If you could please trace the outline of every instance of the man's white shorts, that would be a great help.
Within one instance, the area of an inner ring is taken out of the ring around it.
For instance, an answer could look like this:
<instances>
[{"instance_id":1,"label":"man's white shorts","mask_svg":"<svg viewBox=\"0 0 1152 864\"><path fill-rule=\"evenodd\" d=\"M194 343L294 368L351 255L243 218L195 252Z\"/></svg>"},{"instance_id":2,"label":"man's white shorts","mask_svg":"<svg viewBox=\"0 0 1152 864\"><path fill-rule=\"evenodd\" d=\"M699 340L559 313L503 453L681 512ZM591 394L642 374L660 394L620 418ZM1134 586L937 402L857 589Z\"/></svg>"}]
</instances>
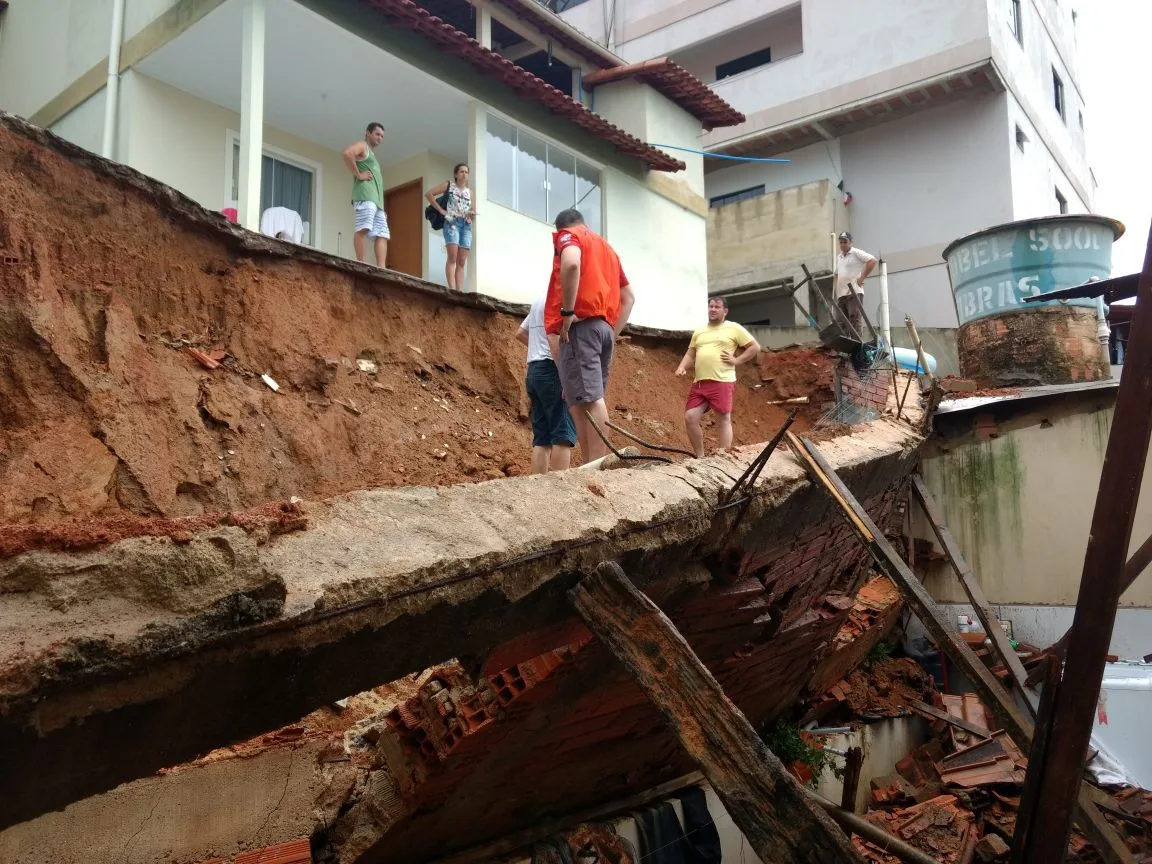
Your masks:
<instances>
[{"instance_id":1,"label":"man's white shorts","mask_svg":"<svg viewBox=\"0 0 1152 864\"><path fill-rule=\"evenodd\" d=\"M359 201L354 203L355 221L355 233L367 231L370 238L379 237L385 239L390 239L390 232L385 211L371 201Z\"/></svg>"}]
</instances>

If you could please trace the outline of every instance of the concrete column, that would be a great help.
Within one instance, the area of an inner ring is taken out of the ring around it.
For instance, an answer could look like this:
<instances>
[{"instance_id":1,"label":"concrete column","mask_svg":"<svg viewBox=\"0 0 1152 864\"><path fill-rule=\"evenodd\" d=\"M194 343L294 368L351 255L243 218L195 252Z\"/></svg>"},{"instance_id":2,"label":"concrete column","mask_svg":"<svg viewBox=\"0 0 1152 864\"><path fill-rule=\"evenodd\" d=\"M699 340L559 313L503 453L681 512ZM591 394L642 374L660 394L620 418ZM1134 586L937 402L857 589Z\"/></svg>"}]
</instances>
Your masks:
<instances>
[{"instance_id":1,"label":"concrete column","mask_svg":"<svg viewBox=\"0 0 1152 864\"><path fill-rule=\"evenodd\" d=\"M487 0L478 0L474 6L476 17L476 39L482 47L492 49L492 19L491 10Z\"/></svg>"},{"instance_id":2,"label":"concrete column","mask_svg":"<svg viewBox=\"0 0 1152 864\"><path fill-rule=\"evenodd\" d=\"M242 34L241 113L238 216L241 225L255 232L259 228L262 150L262 135L264 123L264 93L266 0L245 0Z\"/></svg>"},{"instance_id":3,"label":"concrete column","mask_svg":"<svg viewBox=\"0 0 1152 864\"><path fill-rule=\"evenodd\" d=\"M472 99L468 105L468 162L471 169L473 204L478 214L473 227L473 246L466 272L466 291L477 292L481 283L479 277L480 270L484 265L485 255L483 250L487 201L486 132L487 109L484 104Z\"/></svg>"}]
</instances>

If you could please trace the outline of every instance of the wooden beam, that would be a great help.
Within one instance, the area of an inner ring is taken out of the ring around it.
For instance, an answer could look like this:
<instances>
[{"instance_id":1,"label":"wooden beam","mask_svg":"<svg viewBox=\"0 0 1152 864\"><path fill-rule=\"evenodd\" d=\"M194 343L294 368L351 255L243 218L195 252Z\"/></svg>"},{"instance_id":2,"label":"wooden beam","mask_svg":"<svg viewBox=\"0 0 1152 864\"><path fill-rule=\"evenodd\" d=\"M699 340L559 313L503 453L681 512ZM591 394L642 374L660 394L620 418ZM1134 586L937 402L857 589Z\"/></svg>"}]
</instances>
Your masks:
<instances>
[{"instance_id":1,"label":"wooden beam","mask_svg":"<svg viewBox=\"0 0 1152 864\"><path fill-rule=\"evenodd\" d=\"M863 542L880 568L892 579L907 604L918 617L935 643L952 658L972 681L983 700L993 710L1004 727L1021 747L1031 747L1031 723L1023 715L996 678L954 629L948 625L946 617L914 573L909 569L816 447L809 441L800 439L793 433L788 433L786 439L811 478L840 506L846 519Z\"/></svg>"},{"instance_id":2,"label":"wooden beam","mask_svg":"<svg viewBox=\"0 0 1152 864\"><path fill-rule=\"evenodd\" d=\"M528 57L546 50L529 40L524 40L514 45L499 51L500 55L513 62L517 62Z\"/></svg>"},{"instance_id":3,"label":"wooden beam","mask_svg":"<svg viewBox=\"0 0 1152 864\"><path fill-rule=\"evenodd\" d=\"M907 706L919 714L942 721L984 739L990 739L992 734L989 730L955 716L926 703L913 701Z\"/></svg>"},{"instance_id":4,"label":"wooden beam","mask_svg":"<svg viewBox=\"0 0 1152 864\"><path fill-rule=\"evenodd\" d=\"M620 662L658 708L687 751L698 764L739 828L761 860L825 864L832 862L863 862L852 843L800 786L761 739L661 610L631 584L617 563L605 562L568 593L570 602L586 625Z\"/></svg>"},{"instance_id":5,"label":"wooden beam","mask_svg":"<svg viewBox=\"0 0 1152 864\"><path fill-rule=\"evenodd\" d=\"M862 747L851 747L846 751L841 802L841 808L846 811L854 813L856 809L856 799L860 781L864 755Z\"/></svg>"},{"instance_id":6,"label":"wooden beam","mask_svg":"<svg viewBox=\"0 0 1152 864\"><path fill-rule=\"evenodd\" d=\"M1068 840L1072 814L1083 773L1083 759L1089 745L1119 601L1123 588L1126 559L1152 432L1152 320L1152 232L1150 228L1130 331L1129 350L1121 377L1088 539L1077 603L1060 684L1056 689L1051 728L1035 810L1044 816L1045 831L1029 834L1027 862L1060 861Z\"/></svg>"},{"instance_id":7,"label":"wooden beam","mask_svg":"<svg viewBox=\"0 0 1152 864\"><path fill-rule=\"evenodd\" d=\"M916 576L901 559L847 487L814 445L789 432L786 440L809 475L841 508L845 518L868 550L879 567L894 581L904 600L917 616L935 643L969 677L980 696L1019 747L1031 751L1033 739L1033 724L1031 718L1024 716L1007 691L961 637L948 624L941 610ZM1081 789L1077 805L1077 822L1107 864L1132 864L1132 856L1122 840L1091 802L1087 792ZM1083 757L1076 761L1078 773L1082 769ZM1063 860L1059 855L1052 861Z\"/></svg>"},{"instance_id":8,"label":"wooden beam","mask_svg":"<svg viewBox=\"0 0 1152 864\"><path fill-rule=\"evenodd\" d=\"M1033 745L1029 754L1028 768L1012 840L1012 864L1022 864L1027 860L1029 839L1037 824L1038 812L1036 808L1050 734L1055 693L1059 683L1061 667L1060 662L1053 654L1045 655L1044 666L1044 685L1038 711Z\"/></svg>"},{"instance_id":9,"label":"wooden beam","mask_svg":"<svg viewBox=\"0 0 1152 864\"><path fill-rule=\"evenodd\" d=\"M831 802L812 793L811 798L828 813L834 821L848 832L857 834L864 839L872 843L905 864L940 864L939 860L932 857L857 815L843 808L837 807Z\"/></svg>"},{"instance_id":10,"label":"wooden beam","mask_svg":"<svg viewBox=\"0 0 1152 864\"><path fill-rule=\"evenodd\" d=\"M994 650L1008 669L1017 685L1027 698L1026 684L1027 672L1012 646L1006 633L993 612L981 587L952 534L946 525L941 511L919 473L913 473L912 478L912 489L952 568L992 644Z\"/></svg>"}]
</instances>

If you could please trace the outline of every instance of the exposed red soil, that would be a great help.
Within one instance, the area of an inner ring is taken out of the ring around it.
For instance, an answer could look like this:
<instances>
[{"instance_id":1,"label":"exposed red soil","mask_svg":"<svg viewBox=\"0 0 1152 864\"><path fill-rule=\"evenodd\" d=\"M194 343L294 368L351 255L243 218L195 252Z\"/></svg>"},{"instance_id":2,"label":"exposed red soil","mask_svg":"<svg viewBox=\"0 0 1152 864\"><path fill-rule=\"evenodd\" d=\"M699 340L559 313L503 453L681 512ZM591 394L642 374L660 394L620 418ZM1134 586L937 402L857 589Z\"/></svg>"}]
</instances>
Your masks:
<instances>
[{"instance_id":1,"label":"exposed red soil","mask_svg":"<svg viewBox=\"0 0 1152 864\"><path fill-rule=\"evenodd\" d=\"M171 519L138 517L127 515L120 515L103 518L89 518L57 523L0 525L0 559L33 549L71 551L93 547L133 537L168 537L178 541L191 541L195 532L203 529L228 525L240 527L251 534L259 532L271 536L305 528L308 517L297 504L292 502L271 502L265 505L245 511Z\"/></svg>"},{"instance_id":2,"label":"exposed red soil","mask_svg":"<svg viewBox=\"0 0 1152 864\"><path fill-rule=\"evenodd\" d=\"M160 185L128 184L0 126L0 489L0 537L14 524L46 524L111 516L208 518L293 497L324 498L363 488L448 484L506 477L529 471L530 431L523 388L524 348L513 340L519 321L513 314L449 302L402 279L363 275L274 242L255 251ZM651 442L684 446L682 410L688 384L672 375L686 342L636 336L620 346L607 399L614 420ZM767 405L770 391L748 367L743 368L735 403L737 445L768 440L784 420L786 407ZM84 526L39 542L70 549L71 538L168 532L159 522L140 529L131 522ZM831 386L831 360L789 371L787 392ZM184 348L192 345L221 365L212 370ZM280 385L276 393L260 379L264 372Z\"/></svg>"},{"instance_id":3,"label":"exposed red soil","mask_svg":"<svg viewBox=\"0 0 1152 864\"><path fill-rule=\"evenodd\" d=\"M854 714L877 714L895 717L913 701L931 701L931 695L935 689L932 678L911 658L896 658L862 666L854 671L840 686L845 688L846 700Z\"/></svg>"},{"instance_id":4,"label":"exposed red soil","mask_svg":"<svg viewBox=\"0 0 1152 864\"><path fill-rule=\"evenodd\" d=\"M824 348L802 348L798 347L781 350L764 350L757 359L761 378L768 400L784 400L806 396L810 397L810 404L814 406L833 400L833 355Z\"/></svg>"}]
</instances>

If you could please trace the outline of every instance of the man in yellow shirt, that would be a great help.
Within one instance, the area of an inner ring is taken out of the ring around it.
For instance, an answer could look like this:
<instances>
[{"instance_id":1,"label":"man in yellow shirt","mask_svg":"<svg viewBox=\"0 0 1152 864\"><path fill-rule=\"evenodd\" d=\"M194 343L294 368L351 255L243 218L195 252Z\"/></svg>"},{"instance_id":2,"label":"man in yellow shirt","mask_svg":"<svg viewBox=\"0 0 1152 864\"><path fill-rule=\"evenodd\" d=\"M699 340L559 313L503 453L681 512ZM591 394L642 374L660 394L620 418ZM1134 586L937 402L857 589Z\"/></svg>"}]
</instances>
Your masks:
<instances>
[{"instance_id":1,"label":"man in yellow shirt","mask_svg":"<svg viewBox=\"0 0 1152 864\"><path fill-rule=\"evenodd\" d=\"M723 297L711 297L708 302L708 325L694 332L688 349L675 373L678 377L686 375L690 366L694 368L694 382L689 392L685 412L686 429L693 448L698 458L704 455L703 432L701 426L702 417L710 409L715 411L721 449L731 448L733 439L731 416L736 378L736 367L753 360L761 348L759 344L740 323L726 321L729 306Z\"/></svg>"}]
</instances>

